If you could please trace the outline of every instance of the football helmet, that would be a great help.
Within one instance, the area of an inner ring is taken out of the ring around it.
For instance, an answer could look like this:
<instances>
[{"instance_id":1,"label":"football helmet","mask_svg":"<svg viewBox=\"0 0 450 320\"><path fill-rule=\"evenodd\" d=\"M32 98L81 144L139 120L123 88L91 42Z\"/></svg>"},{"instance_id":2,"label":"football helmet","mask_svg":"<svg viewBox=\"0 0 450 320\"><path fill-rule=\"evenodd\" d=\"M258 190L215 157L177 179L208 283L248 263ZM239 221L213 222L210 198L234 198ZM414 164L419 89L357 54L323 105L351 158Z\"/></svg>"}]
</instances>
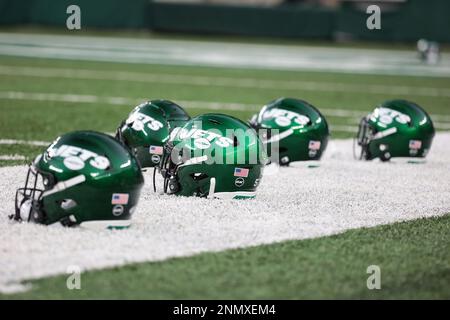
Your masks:
<instances>
[{"instance_id":1,"label":"football helmet","mask_svg":"<svg viewBox=\"0 0 450 320\"><path fill-rule=\"evenodd\" d=\"M168 139L170 131L176 127L183 126L191 117L186 113L182 107L168 100L151 100L143 103L134 108L126 120L122 122L116 131L116 138L132 150L139 162L142 168L149 167L153 167L160 163L163 153L163 146Z\"/></svg>"},{"instance_id":2,"label":"football helmet","mask_svg":"<svg viewBox=\"0 0 450 320\"><path fill-rule=\"evenodd\" d=\"M192 118L185 126L176 128L171 132L169 142L165 145L166 151L159 169L164 179L164 192L176 195L231 199L254 198L256 189L262 178L263 167L267 158L262 144L255 131L245 123L231 116L215 113L209 113Z\"/></svg>"},{"instance_id":3,"label":"football helmet","mask_svg":"<svg viewBox=\"0 0 450 320\"><path fill-rule=\"evenodd\" d=\"M355 140L360 148L359 154L354 156L360 159L369 160L377 158L383 161L387 161L394 157L413 157L424 158L427 154L431 146L435 131L431 118L418 104L404 100L389 100L376 107L373 112L361 119L358 132Z\"/></svg>"},{"instance_id":4,"label":"football helmet","mask_svg":"<svg viewBox=\"0 0 450 320\"><path fill-rule=\"evenodd\" d=\"M329 135L329 131L328 124L324 116L313 106L307 102L299 99L289 98L279 98L264 106L259 113L254 115L249 122L252 127L259 131L265 131L260 135L267 148L267 153L273 162L279 163L281 165L287 165L292 162L299 161L319 160L327 146ZM274 156L274 152L275 142L278 143L278 156Z\"/></svg>"},{"instance_id":5,"label":"football helmet","mask_svg":"<svg viewBox=\"0 0 450 320\"><path fill-rule=\"evenodd\" d=\"M144 181L141 170L135 158L125 147L112 137L105 134L91 131L76 131L58 137L42 154L37 156L30 166L26 177L25 186L16 190L15 213L9 218L20 221L31 221L47 225L59 222L65 226L79 225L95 229L101 228L114 229L127 228L130 224L130 218L138 202L140 191Z\"/></svg>"}]
</instances>

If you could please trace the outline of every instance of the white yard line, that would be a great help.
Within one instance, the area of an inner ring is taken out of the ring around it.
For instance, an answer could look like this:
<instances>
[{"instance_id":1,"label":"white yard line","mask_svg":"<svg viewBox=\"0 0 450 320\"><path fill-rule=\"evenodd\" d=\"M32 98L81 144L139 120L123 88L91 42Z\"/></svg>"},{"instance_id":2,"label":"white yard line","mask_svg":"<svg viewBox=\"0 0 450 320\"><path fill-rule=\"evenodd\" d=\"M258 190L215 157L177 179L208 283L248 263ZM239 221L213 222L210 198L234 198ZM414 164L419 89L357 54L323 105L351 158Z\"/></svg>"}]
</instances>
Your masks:
<instances>
[{"instance_id":1,"label":"white yard line","mask_svg":"<svg viewBox=\"0 0 450 320\"><path fill-rule=\"evenodd\" d=\"M15 76L21 76L45 78L61 78L136 82L157 83L184 85L207 86L262 89L273 90L290 90L298 92L305 91L338 92L350 92L359 93L363 92L368 94L387 95L427 96L432 97L450 97L450 89L446 88L393 85L367 84L305 81L271 80L250 78L216 77L193 75L132 72L78 69L32 67L28 66L24 67L0 65L0 75Z\"/></svg>"},{"instance_id":2,"label":"white yard line","mask_svg":"<svg viewBox=\"0 0 450 320\"><path fill-rule=\"evenodd\" d=\"M67 266L74 265L86 270L125 265L134 262L157 261L175 257L189 256L204 252L212 252L273 243L286 240L312 238L340 233L350 229L373 226L426 217L443 215L450 212L450 191L448 183L450 179L450 133L437 133L426 164L385 163L356 161L352 159L352 140L331 140L319 168L309 169L303 166L277 169L267 167L255 200L233 201L164 196L152 192L151 173L146 174L146 183L130 229L116 232L103 232L13 223L6 216L14 211L14 196L16 188L23 186L27 168L22 166L0 168L0 253L0 292L9 292L25 289L17 284L22 280L66 273Z\"/></svg>"},{"instance_id":3,"label":"white yard line","mask_svg":"<svg viewBox=\"0 0 450 320\"><path fill-rule=\"evenodd\" d=\"M26 157L22 155L15 154L13 155L0 155L0 160L7 161L21 160L25 160L26 158Z\"/></svg>"},{"instance_id":4,"label":"white yard line","mask_svg":"<svg viewBox=\"0 0 450 320\"><path fill-rule=\"evenodd\" d=\"M415 50L377 50L371 49L320 47L288 45L270 45L243 43L192 41L145 39L102 37L6 33L0 33L0 54L16 56L95 61L105 61L127 63L139 63L240 68L290 70L371 74L419 76L450 77L450 55L444 53L440 64L433 66L422 64L418 59Z\"/></svg>"},{"instance_id":5,"label":"white yard line","mask_svg":"<svg viewBox=\"0 0 450 320\"><path fill-rule=\"evenodd\" d=\"M47 146L51 143L50 142L42 141L24 140L8 139L0 139L0 145L13 145L18 144L22 145L39 146Z\"/></svg>"},{"instance_id":6,"label":"white yard line","mask_svg":"<svg viewBox=\"0 0 450 320\"><path fill-rule=\"evenodd\" d=\"M132 106L147 99L138 99L123 97L108 97L92 95L64 94L33 92L11 91L0 91L0 99L23 100L50 101L55 101L75 103L101 103L115 105ZM214 110L252 111L257 112L262 107L255 104L220 102L194 101L192 100L177 100L175 101L187 108L196 108ZM365 115L369 111L342 109L320 108L325 116L341 118L356 118L351 120L352 124L357 123L356 119ZM445 130L450 129L450 115L432 114L431 116L434 122L436 128ZM343 131L338 129L341 126L334 126L337 131Z\"/></svg>"}]
</instances>

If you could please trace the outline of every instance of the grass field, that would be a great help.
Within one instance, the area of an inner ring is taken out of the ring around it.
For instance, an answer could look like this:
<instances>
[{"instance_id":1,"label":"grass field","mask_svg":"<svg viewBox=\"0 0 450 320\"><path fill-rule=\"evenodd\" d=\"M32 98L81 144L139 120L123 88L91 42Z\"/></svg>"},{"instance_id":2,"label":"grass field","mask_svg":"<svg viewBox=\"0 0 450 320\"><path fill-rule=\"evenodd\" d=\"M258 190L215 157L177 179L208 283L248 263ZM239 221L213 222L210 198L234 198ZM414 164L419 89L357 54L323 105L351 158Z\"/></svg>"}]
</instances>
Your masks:
<instances>
[{"instance_id":1,"label":"grass field","mask_svg":"<svg viewBox=\"0 0 450 320\"><path fill-rule=\"evenodd\" d=\"M268 70L144 64L0 56L0 167L26 164L57 136L72 130L91 129L106 132L114 132L117 126L134 106L143 100L163 98L179 102L192 116L207 112L227 113L246 120L264 104L281 96L303 98L322 110L330 125L333 139L353 137L360 118L384 100L398 98L413 100L424 107L431 115L439 131L450 130L450 78ZM83 273L83 290L69 291L65 286L66 275L34 281L32 290L21 294L0 295L4 298L191 298L199 299L264 298L450 298L450 249L449 244L450 216L424 219L366 229L357 229L339 235L308 240L294 241L215 253L207 253L185 258L179 258ZM382 266L383 290L368 291L365 284L367 266L372 263ZM6 263L7 257L0 254L0 259Z\"/></svg>"},{"instance_id":2,"label":"grass field","mask_svg":"<svg viewBox=\"0 0 450 320\"><path fill-rule=\"evenodd\" d=\"M332 128L332 138L352 137L360 117L384 100L392 98L405 98L413 100L424 106L429 113L440 115L437 128L450 129L449 97L420 95L420 89L429 88L442 91L450 88L450 80L446 78L427 78L373 75L357 75L339 74L207 68L70 61L5 57L0 57L0 97L2 101L0 111L0 134L3 139L37 140L50 141L61 133L71 130L95 128L100 131L113 132L118 124L136 104L145 99L165 98L185 102L191 115L214 111L225 112L246 120L263 105L275 98L283 96L301 97L323 110ZM29 159L39 148L23 145L0 145L1 154L23 154ZM373 86L382 86L394 91L396 87L407 88L411 94L372 92ZM315 89L302 89L304 81L315 84ZM10 161L0 160L1 165L20 163L25 161ZM271 81L273 89L259 85L265 81ZM92 73L101 72L102 79L92 79ZM250 80L248 87L240 87L244 78ZM119 72L125 73L126 80L120 80ZM291 84L289 89L282 89L285 84ZM166 77L158 83L158 75Z\"/></svg>"}]
</instances>

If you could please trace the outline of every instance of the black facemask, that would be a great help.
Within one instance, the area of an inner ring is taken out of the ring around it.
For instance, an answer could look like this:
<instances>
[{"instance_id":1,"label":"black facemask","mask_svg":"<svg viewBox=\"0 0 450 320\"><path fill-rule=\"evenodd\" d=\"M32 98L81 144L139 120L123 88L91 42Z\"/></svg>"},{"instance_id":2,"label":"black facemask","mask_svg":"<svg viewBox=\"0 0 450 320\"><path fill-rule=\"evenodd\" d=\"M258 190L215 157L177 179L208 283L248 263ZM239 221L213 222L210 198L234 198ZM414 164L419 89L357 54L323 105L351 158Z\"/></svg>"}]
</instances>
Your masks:
<instances>
[{"instance_id":1,"label":"black facemask","mask_svg":"<svg viewBox=\"0 0 450 320\"><path fill-rule=\"evenodd\" d=\"M156 191L156 182L155 177L157 169L161 173L164 179L163 189L164 193L175 193L180 190L180 186L178 180L176 176L177 167L183 162L175 163L172 160L172 152L174 149L173 143L169 142L164 147L164 154L160 162L159 166L154 166L153 179L153 183L155 193Z\"/></svg>"},{"instance_id":2,"label":"black facemask","mask_svg":"<svg viewBox=\"0 0 450 320\"><path fill-rule=\"evenodd\" d=\"M367 159L370 157L369 150L369 144L374 134L372 126L369 123L367 117L363 117L360 122L357 135L354 141L353 148L354 158L359 160L363 159ZM355 142L361 148L359 156L356 153L356 147Z\"/></svg>"},{"instance_id":3,"label":"black facemask","mask_svg":"<svg viewBox=\"0 0 450 320\"><path fill-rule=\"evenodd\" d=\"M33 221L41 223L45 220L45 214L41 206L42 195L44 191L53 188L55 183L53 175L44 175L36 170L34 166L30 164L27 175L24 187L17 189L15 199L15 214L9 216L10 219L21 221ZM39 188L38 185L44 187L44 189Z\"/></svg>"}]
</instances>

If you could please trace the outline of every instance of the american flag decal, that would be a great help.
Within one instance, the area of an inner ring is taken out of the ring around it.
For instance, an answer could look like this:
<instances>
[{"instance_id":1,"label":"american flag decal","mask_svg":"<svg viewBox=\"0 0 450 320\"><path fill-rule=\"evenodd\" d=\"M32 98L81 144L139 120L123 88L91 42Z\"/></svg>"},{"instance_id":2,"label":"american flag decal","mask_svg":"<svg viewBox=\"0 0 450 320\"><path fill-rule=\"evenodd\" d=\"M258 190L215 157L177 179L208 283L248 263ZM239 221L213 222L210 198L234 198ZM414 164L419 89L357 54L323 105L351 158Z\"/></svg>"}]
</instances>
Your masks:
<instances>
[{"instance_id":1,"label":"american flag decal","mask_svg":"<svg viewBox=\"0 0 450 320\"><path fill-rule=\"evenodd\" d=\"M244 177L244 178L248 177L249 169L241 168L235 168L234 172L234 176L239 177Z\"/></svg>"},{"instance_id":2,"label":"american flag decal","mask_svg":"<svg viewBox=\"0 0 450 320\"><path fill-rule=\"evenodd\" d=\"M409 147L410 149L414 149L417 150L421 148L422 144L423 143L419 140L410 140L409 143Z\"/></svg>"},{"instance_id":3,"label":"american flag decal","mask_svg":"<svg viewBox=\"0 0 450 320\"><path fill-rule=\"evenodd\" d=\"M321 146L321 142L320 141L316 141L310 140L309 143L309 149L312 150L319 150Z\"/></svg>"},{"instance_id":4,"label":"american flag decal","mask_svg":"<svg viewBox=\"0 0 450 320\"><path fill-rule=\"evenodd\" d=\"M112 195L112 199L111 204L116 205L124 205L128 203L129 195L130 194L122 193L115 193Z\"/></svg>"},{"instance_id":5,"label":"american flag decal","mask_svg":"<svg viewBox=\"0 0 450 320\"><path fill-rule=\"evenodd\" d=\"M149 149L149 153L151 154L162 155L163 153L163 147L159 146L155 146L151 145Z\"/></svg>"}]
</instances>

